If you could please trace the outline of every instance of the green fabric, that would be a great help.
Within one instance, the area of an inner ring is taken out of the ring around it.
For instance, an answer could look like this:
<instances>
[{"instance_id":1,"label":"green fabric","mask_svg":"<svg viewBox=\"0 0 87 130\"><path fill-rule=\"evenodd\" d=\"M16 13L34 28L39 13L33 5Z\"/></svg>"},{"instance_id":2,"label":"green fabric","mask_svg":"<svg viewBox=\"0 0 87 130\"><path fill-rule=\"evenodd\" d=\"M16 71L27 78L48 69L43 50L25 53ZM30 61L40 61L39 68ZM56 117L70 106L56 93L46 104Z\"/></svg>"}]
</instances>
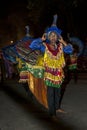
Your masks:
<instances>
[{"instance_id":1,"label":"green fabric","mask_svg":"<svg viewBox=\"0 0 87 130\"><path fill-rule=\"evenodd\" d=\"M77 64L72 64L74 65L69 65L69 69L72 70L77 69Z\"/></svg>"},{"instance_id":2,"label":"green fabric","mask_svg":"<svg viewBox=\"0 0 87 130\"><path fill-rule=\"evenodd\" d=\"M40 68L28 68L28 71L32 73L36 78L44 78L44 69Z\"/></svg>"},{"instance_id":3,"label":"green fabric","mask_svg":"<svg viewBox=\"0 0 87 130\"><path fill-rule=\"evenodd\" d=\"M59 84L54 84L50 81L49 80L45 80L45 82L46 86L53 87L60 88L62 83ZM65 80L63 78L62 82Z\"/></svg>"},{"instance_id":4,"label":"green fabric","mask_svg":"<svg viewBox=\"0 0 87 130\"><path fill-rule=\"evenodd\" d=\"M41 67L37 68L34 68L31 64L29 67L26 63L20 70L20 72L23 71L28 71L32 74L37 78L43 78L44 76L44 68L39 68Z\"/></svg>"},{"instance_id":5,"label":"green fabric","mask_svg":"<svg viewBox=\"0 0 87 130\"><path fill-rule=\"evenodd\" d=\"M19 72L22 71L27 71L27 67L26 64L23 64L22 68L19 68Z\"/></svg>"}]
</instances>

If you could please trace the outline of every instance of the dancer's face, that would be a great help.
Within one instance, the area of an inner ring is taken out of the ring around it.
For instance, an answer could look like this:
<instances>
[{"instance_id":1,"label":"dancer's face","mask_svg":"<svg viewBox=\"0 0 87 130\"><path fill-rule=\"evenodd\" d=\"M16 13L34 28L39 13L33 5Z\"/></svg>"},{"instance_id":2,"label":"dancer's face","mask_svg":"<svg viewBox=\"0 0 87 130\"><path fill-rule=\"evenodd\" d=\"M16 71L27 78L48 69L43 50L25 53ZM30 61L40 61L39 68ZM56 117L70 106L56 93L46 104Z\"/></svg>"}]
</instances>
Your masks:
<instances>
[{"instance_id":1,"label":"dancer's face","mask_svg":"<svg viewBox=\"0 0 87 130\"><path fill-rule=\"evenodd\" d=\"M49 35L49 39L51 44L55 44L57 41L58 37L56 33L55 32L51 32Z\"/></svg>"}]
</instances>

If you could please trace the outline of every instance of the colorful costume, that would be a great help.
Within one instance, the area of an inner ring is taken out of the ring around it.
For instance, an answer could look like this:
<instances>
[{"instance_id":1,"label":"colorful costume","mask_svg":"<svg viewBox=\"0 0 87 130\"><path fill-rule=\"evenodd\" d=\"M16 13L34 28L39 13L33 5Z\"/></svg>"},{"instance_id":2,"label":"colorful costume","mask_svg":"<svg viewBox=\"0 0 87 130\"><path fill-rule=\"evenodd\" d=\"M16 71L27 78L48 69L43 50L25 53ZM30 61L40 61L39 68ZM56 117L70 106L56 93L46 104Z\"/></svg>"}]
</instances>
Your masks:
<instances>
[{"instance_id":1,"label":"colorful costume","mask_svg":"<svg viewBox=\"0 0 87 130\"><path fill-rule=\"evenodd\" d=\"M58 41L58 37L59 39L62 31L54 25L54 23L53 24L50 28L46 28L48 29L44 32L47 34L47 38L44 43L43 39L44 41L44 37L33 40L29 47L30 48L33 50L40 50L43 54L43 58L41 58L38 60L38 64L36 65L43 66L44 70L43 76L44 82L44 86L48 87L47 88L47 92L46 95L48 110L49 110L49 114L53 116L54 115L56 115L56 111L59 107L59 101L60 97L61 85L64 79L64 74L63 69L65 65L64 54L65 53L69 54L72 53L73 50L71 45L69 44L65 46L63 46L63 43L59 42ZM41 89L41 85L40 83L38 84L40 87ZM56 20L53 21L55 22ZM62 41L61 39L60 41Z\"/></svg>"},{"instance_id":2,"label":"colorful costume","mask_svg":"<svg viewBox=\"0 0 87 130\"><path fill-rule=\"evenodd\" d=\"M47 43L43 45L43 44L40 38L35 40L30 44L29 48L30 47L33 51L34 50L40 49L38 50L42 51L42 54L44 51L43 58L42 56L39 60L38 58L38 62L37 65L39 66L43 66L45 70L44 75L44 80L46 85L49 86L49 85L53 87L60 87L61 83L62 84L64 77L63 69L65 65L64 55L64 51L66 53L70 53L72 52L72 48L71 45L67 45L67 46L63 48L63 45L60 43L58 43L57 49L53 51L52 49L51 51L51 49L48 43Z\"/></svg>"},{"instance_id":3,"label":"colorful costume","mask_svg":"<svg viewBox=\"0 0 87 130\"><path fill-rule=\"evenodd\" d=\"M45 71L44 78L46 86L59 87L60 87L61 83L63 82L64 76L62 68L65 66L65 62L63 53L62 48L62 44L58 45L57 49L55 51L51 50L50 46L49 45L48 43L46 46L46 48L44 56L44 63Z\"/></svg>"}]
</instances>

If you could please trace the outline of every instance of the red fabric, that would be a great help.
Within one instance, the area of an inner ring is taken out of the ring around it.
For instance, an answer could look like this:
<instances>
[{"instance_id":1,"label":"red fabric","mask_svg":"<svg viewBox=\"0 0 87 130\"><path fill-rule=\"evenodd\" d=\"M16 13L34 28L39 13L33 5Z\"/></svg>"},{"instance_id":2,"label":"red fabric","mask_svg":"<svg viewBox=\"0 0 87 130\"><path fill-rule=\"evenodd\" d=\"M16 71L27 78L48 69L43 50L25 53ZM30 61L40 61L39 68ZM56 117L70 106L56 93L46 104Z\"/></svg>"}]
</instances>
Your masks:
<instances>
[{"instance_id":1,"label":"red fabric","mask_svg":"<svg viewBox=\"0 0 87 130\"><path fill-rule=\"evenodd\" d=\"M59 51L59 46L58 44L57 49L53 50L51 48L49 44L46 44L47 47L50 52L55 56L56 56Z\"/></svg>"}]
</instances>

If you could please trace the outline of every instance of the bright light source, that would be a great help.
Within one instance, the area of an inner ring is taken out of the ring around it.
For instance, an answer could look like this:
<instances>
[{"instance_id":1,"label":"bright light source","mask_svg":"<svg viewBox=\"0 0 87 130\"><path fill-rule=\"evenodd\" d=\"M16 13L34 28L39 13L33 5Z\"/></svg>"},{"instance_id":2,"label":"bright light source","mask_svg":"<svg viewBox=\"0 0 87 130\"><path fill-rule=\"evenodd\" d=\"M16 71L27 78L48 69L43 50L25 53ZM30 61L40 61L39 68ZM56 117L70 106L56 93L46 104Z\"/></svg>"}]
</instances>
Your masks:
<instances>
[{"instance_id":1,"label":"bright light source","mask_svg":"<svg viewBox=\"0 0 87 130\"><path fill-rule=\"evenodd\" d=\"M12 44L13 42L11 39L10 43Z\"/></svg>"}]
</instances>

